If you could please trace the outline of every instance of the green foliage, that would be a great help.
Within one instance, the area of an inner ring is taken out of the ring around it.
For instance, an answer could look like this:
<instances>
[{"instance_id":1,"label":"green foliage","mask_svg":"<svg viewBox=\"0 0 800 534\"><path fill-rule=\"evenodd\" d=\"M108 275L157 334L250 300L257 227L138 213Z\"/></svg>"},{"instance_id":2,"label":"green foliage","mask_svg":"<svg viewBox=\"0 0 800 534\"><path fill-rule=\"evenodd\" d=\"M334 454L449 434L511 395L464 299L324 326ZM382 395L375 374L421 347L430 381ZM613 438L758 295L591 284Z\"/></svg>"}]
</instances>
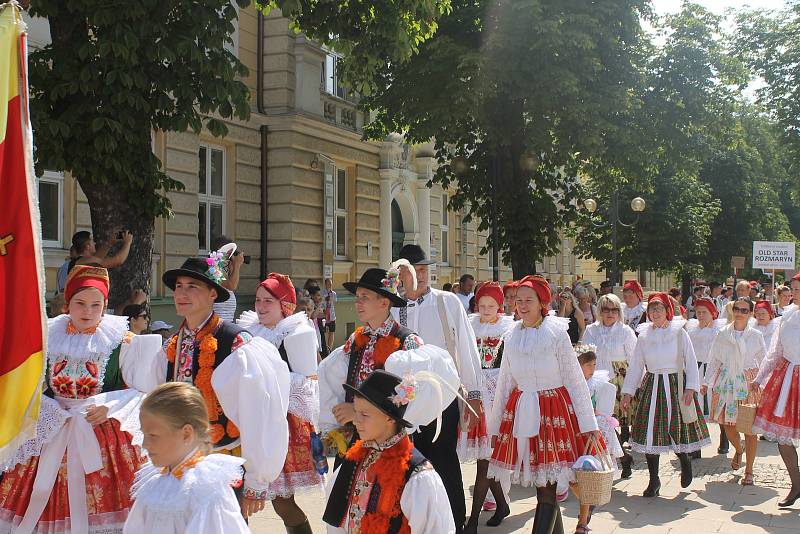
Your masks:
<instances>
[{"instance_id":1,"label":"green foliage","mask_svg":"<svg viewBox=\"0 0 800 534\"><path fill-rule=\"evenodd\" d=\"M237 9L227 0L213 0L192 3L191 8L178 0L136 0L122 3L93 0L32 0L30 13L49 19L52 43L30 55L31 113L35 131L37 168L71 171L91 200L90 188L113 186L121 202L133 207L140 217L169 216L171 207L165 193L184 186L163 172L151 148L151 130L199 132L205 125L214 136L228 132L223 122L209 115L245 119L249 116L248 89L240 80L248 71L223 45L230 42ZM246 6L250 0L238 0L239 6Z\"/></svg>"}]
</instances>

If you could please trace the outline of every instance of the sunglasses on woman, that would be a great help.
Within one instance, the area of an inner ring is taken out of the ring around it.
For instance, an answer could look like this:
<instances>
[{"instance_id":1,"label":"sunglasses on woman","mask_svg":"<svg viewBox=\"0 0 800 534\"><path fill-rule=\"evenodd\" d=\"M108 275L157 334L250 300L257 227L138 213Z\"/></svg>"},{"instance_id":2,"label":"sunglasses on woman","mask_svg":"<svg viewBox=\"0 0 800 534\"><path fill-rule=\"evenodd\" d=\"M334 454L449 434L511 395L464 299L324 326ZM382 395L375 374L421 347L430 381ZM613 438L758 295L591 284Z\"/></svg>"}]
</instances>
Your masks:
<instances>
[{"instance_id":1,"label":"sunglasses on woman","mask_svg":"<svg viewBox=\"0 0 800 534\"><path fill-rule=\"evenodd\" d=\"M748 308L734 307L733 309L734 313L748 314L750 313L750 309Z\"/></svg>"},{"instance_id":2,"label":"sunglasses on woman","mask_svg":"<svg viewBox=\"0 0 800 534\"><path fill-rule=\"evenodd\" d=\"M603 313L619 313L620 310L618 308L614 308L604 307L599 310Z\"/></svg>"}]
</instances>

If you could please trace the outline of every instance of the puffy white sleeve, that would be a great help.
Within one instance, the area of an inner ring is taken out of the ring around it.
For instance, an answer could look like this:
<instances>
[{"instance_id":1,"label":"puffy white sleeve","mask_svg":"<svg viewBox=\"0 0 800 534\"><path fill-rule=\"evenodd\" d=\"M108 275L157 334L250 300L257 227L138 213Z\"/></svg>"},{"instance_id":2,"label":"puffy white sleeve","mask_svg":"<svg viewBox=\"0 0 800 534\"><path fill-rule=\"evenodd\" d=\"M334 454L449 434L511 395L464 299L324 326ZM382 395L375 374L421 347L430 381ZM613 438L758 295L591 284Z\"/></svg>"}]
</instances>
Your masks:
<instances>
[{"instance_id":1,"label":"puffy white sleeve","mask_svg":"<svg viewBox=\"0 0 800 534\"><path fill-rule=\"evenodd\" d=\"M403 491L400 502L400 507L403 514L408 520L411 534L452 534L456 532L452 513L446 491L438 474L432 469L425 469L412 475L408 481Z\"/></svg>"},{"instance_id":2,"label":"puffy white sleeve","mask_svg":"<svg viewBox=\"0 0 800 534\"><path fill-rule=\"evenodd\" d=\"M641 332L629 361L629 365L623 385L622 390L623 394L633 396L639 387L644 376L645 366L645 359L643 347L644 343L643 336L647 336L647 332Z\"/></svg>"},{"instance_id":3,"label":"puffy white sleeve","mask_svg":"<svg viewBox=\"0 0 800 534\"><path fill-rule=\"evenodd\" d=\"M228 487L218 488L207 488L208 493L197 500L193 500L194 504L192 508L191 518L183 532L195 534L250 534L250 530L241 513L240 507L232 489Z\"/></svg>"},{"instance_id":4,"label":"puffy white sleeve","mask_svg":"<svg viewBox=\"0 0 800 534\"><path fill-rule=\"evenodd\" d=\"M606 416L613 416L616 394L616 387L612 384L607 382L598 383L595 393L595 399L596 403L595 408L596 413Z\"/></svg>"},{"instance_id":5,"label":"puffy white sleeve","mask_svg":"<svg viewBox=\"0 0 800 534\"><path fill-rule=\"evenodd\" d=\"M480 398L481 393L484 389L484 381L481 369L480 357L478 353L475 334L468 317L465 309L458 299L454 294L452 299L445 299L445 309L455 334L455 344L457 354L452 356L458 359L458 367L461 382L466 388L472 398Z\"/></svg>"},{"instance_id":6,"label":"puffy white sleeve","mask_svg":"<svg viewBox=\"0 0 800 534\"><path fill-rule=\"evenodd\" d=\"M318 371L319 385L319 401L320 405L319 418L319 429L322 434L332 431L340 426L332 412L333 407L345 401L345 392L342 386L347 380L348 365L349 359L348 354L340 347L328 355L319 365Z\"/></svg>"},{"instance_id":7,"label":"puffy white sleeve","mask_svg":"<svg viewBox=\"0 0 800 534\"><path fill-rule=\"evenodd\" d=\"M684 369L686 377L684 390L688 390L699 391L700 385L700 381L699 372L696 355L690 337L684 328L678 329L678 337L677 342L681 347Z\"/></svg>"},{"instance_id":8,"label":"puffy white sleeve","mask_svg":"<svg viewBox=\"0 0 800 534\"><path fill-rule=\"evenodd\" d=\"M725 355L721 347L722 343L718 332L713 339L709 352L708 363L705 374L702 378L703 384L710 388L714 387L718 373L722 366Z\"/></svg>"},{"instance_id":9,"label":"puffy white sleeve","mask_svg":"<svg viewBox=\"0 0 800 534\"><path fill-rule=\"evenodd\" d=\"M495 396L487 422L487 433L491 436L495 436L499 434L499 429L506 406L511 393L517 385L516 381L513 376L510 366L510 355L509 344L505 344L504 354L502 359L496 387ZM509 338L520 330L514 329L509 331Z\"/></svg>"},{"instance_id":10,"label":"puffy white sleeve","mask_svg":"<svg viewBox=\"0 0 800 534\"><path fill-rule=\"evenodd\" d=\"M454 400L460 384L459 377L451 357L445 350L433 345L423 345L416 349L393 352L387 359L384 366L386 371L401 377L423 371L433 374L438 378L437 383L425 380L418 380L415 400L408 404L404 418L414 426L410 433L434 421Z\"/></svg>"},{"instance_id":11,"label":"puffy white sleeve","mask_svg":"<svg viewBox=\"0 0 800 534\"><path fill-rule=\"evenodd\" d=\"M260 338L255 338L227 357L212 373L212 385L224 412L239 428L241 438L242 456L246 461L245 488L258 492L263 492L282 470L288 449L288 425L287 416L290 382L288 367L281 359L277 349L269 342Z\"/></svg>"},{"instance_id":12,"label":"puffy white sleeve","mask_svg":"<svg viewBox=\"0 0 800 534\"><path fill-rule=\"evenodd\" d=\"M630 362L632 356L635 349L637 338L635 333L633 329L623 323L622 325L622 329L624 333L623 349L625 355L626 361Z\"/></svg>"},{"instance_id":13,"label":"puffy white sleeve","mask_svg":"<svg viewBox=\"0 0 800 534\"><path fill-rule=\"evenodd\" d=\"M312 376L317 374L318 369L317 346L317 337L316 332L309 324L301 324L290 334L285 337L283 341L289 363L293 372L305 376Z\"/></svg>"},{"instance_id":14,"label":"puffy white sleeve","mask_svg":"<svg viewBox=\"0 0 800 534\"><path fill-rule=\"evenodd\" d=\"M765 358L761 363L759 370L754 382L759 385L763 385L768 379L772 372L783 357L784 353L784 349L781 339L781 330L786 323L785 319L780 322L774 333Z\"/></svg>"},{"instance_id":15,"label":"puffy white sleeve","mask_svg":"<svg viewBox=\"0 0 800 534\"><path fill-rule=\"evenodd\" d=\"M568 333L563 330L556 330L555 350L563 383L569 393L581 432L587 432L598 430L598 428L590 393L579 363L575 355Z\"/></svg>"},{"instance_id":16,"label":"puffy white sleeve","mask_svg":"<svg viewBox=\"0 0 800 534\"><path fill-rule=\"evenodd\" d=\"M120 367L123 380L128 387L146 393L152 390L166 381L167 367L167 358L163 346L163 338L155 333L148 335L137 335L132 337L129 342L123 342L120 351Z\"/></svg>"},{"instance_id":17,"label":"puffy white sleeve","mask_svg":"<svg viewBox=\"0 0 800 534\"><path fill-rule=\"evenodd\" d=\"M757 345L755 350L754 357L755 362L759 367L766 354L767 349L765 341L763 334L762 336L756 336L757 341L756 342Z\"/></svg>"}]
</instances>

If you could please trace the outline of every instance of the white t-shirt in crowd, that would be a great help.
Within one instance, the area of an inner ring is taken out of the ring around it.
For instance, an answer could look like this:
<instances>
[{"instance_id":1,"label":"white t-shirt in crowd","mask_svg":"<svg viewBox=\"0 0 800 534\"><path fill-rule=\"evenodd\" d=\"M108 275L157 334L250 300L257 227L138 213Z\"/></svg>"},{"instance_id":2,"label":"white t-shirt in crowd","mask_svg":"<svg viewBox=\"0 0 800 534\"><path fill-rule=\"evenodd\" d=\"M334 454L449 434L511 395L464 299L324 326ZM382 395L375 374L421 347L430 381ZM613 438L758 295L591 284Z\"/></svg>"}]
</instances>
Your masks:
<instances>
[{"instance_id":1,"label":"white t-shirt in crowd","mask_svg":"<svg viewBox=\"0 0 800 534\"><path fill-rule=\"evenodd\" d=\"M463 305L465 310L469 311L469 303L471 299L474 295L474 293L470 293L469 295L464 295L461 293L455 293L459 300L462 304Z\"/></svg>"},{"instance_id":2,"label":"white t-shirt in crowd","mask_svg":"<svg viewBox=\"0 0 800 534\"><path fill-rule=\"evenodd\" d=\"M337 293L333 290L322 289L321 294L326 307L326 314L327 312L326 320L328 323L336 321L335 306L338 298ZM330 291L330 302L327 298Z\"/></svg>"}]
</instances>

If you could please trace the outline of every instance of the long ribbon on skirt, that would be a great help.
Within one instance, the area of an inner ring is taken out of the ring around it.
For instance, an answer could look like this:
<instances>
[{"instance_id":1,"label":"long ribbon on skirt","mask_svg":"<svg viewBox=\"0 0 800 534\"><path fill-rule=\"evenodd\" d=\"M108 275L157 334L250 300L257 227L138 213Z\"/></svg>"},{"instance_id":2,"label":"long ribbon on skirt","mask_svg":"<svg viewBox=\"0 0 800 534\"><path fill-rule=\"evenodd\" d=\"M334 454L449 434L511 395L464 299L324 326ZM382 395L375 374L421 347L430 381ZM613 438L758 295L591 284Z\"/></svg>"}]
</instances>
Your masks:
<instances>
[{"instance_id":1,"label":"long ribbon on skirt","mask_svg":"<svg viewBox=\"0 0 800 534\"><path fill-rule=\"evenodd\" d=\"M100 448L92 426L86 420L83 410L94 405L91 399L74 400L58 398L59 404L71 414L69 418L51 441L43 446L39 459L38 467L29 504L21 522L14 531L17 534L32 534L49 500L65 453L67 457L67 476L71 534L88 534L89 530L85 475L101 470L103 466Z\"/></svg>"}]
</instances>

